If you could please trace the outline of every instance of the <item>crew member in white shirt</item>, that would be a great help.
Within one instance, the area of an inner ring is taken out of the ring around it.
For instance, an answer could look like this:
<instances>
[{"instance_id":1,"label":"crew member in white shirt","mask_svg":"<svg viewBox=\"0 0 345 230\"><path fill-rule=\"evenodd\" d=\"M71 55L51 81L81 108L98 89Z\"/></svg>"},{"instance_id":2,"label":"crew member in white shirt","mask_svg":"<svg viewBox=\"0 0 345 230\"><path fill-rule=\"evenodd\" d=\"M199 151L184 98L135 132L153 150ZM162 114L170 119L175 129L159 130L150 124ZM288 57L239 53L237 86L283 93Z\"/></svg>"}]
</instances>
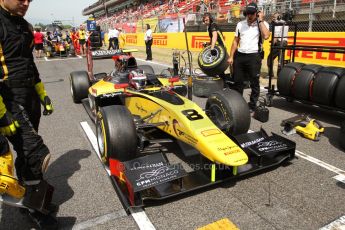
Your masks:
<instances>
[{"instance_id":1,"label":"crew member in white shirt","mask_svg":"<svg viewBox=\"0 0 345 230\"><path fill-rule=\"evenodd\" d=\"M144 37L146 48L146 53L147 57L146 60L152 60L152 52L151 47L153 42L152 31L149 24L146 24L147 29L145 33Z\"/></svg>"},{"instance_id":2,"label":"crew member in white shirt","mask_svg":"<svg viewBox=\"0 0 345 230\"><path fill-rule=\"evenodd\" d=\"M272 51L269 55L267 59L267 64L268 68L271 68L271 55L272 57L272 61L274 64L274 60L278 57L278 72L280 69L281 63L281 54L285 55L285 51L284 47L288 46L287 45L288 34L289 26L285 24L285 21L281 19L281 14L277 12L273 15L272 20L272 27L275 23L279 23L279 25L275 26L274 29L273 47L280 47L280 49L272 49Z\"/></svg>"},{"instance_id":3,"label":"crew member in white shirt","mask_svg":"<svg viewBox=\"0 0 345 230\"><path fill-rule=\"evenodd\" d=\"M255 3L251 3L246 6L244 14L246 19L237 23L235 34L235 37L233 41L228 62L233 69L234 79L234 89L243 95L244 85L244 80L249 80L251 89L250 101L248 105L251 112L255 110L260 92L260 86L259 82L263 52L262 51L262 43L264 39L266 40L270 37L269 24L264 20L264 16L262 12L258 11L258 7Z\"/></svg>"}]
</instances>

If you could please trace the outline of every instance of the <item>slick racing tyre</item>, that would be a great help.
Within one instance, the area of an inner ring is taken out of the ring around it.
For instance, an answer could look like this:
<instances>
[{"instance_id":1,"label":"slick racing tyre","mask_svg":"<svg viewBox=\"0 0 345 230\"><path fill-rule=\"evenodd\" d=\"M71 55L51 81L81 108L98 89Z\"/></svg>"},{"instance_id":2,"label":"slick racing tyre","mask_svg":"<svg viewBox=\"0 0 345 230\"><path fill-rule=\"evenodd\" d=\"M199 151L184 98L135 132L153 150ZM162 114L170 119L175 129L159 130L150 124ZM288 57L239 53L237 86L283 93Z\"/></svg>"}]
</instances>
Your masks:
<instances>
[{"instance_id":1,"label":"slick racing tyre","mask_svg":"<svg viewBox=\"0 0 345 230\"><path fill-rule=\"evenodd\" d=\"M292 85L297 73L299 73L305 64L296 62L292 62L285 65L281 70L278 75L277 83L277 87L280 95L287 96L291 96L292 91L291 90Z\"/></svg>"},{"instance_id":2,"label":"slick racing tyre","mask_svg":"<svg viewBox=\"0 0 345 230\"><path fill-rule=\"evenodd\" d=\"M340 108L345 110L345 99L344 101L345 95L345 75L344 73L338 82L335 93L334 104L335 102L336 107Z\"/></svg>"},{"instance_id":3,"label":"slick racing tyre","mask_svg":"<svg viewBox=\"0 0 345 230\"><path fill-rule=\"evenodd\" d=\"M211 76L215 76L221 74L227 69L229 65L227 62L228 57L229 57L227 52L226 49L222 46L215 46L214 48L218 54L214 56L212 55L211 54L211 46L207 46L199 53L198 60L198 64L200 68L206 75Z\"/></svg>"},{"instance_id":4,"label":"slick racing tyre","mask_svg":"<svg viewBox=\"0 0 345 230\"><path fill-rule=\"evenodd\" d=\"M246 102L242 96L236 91L227 88L222 90L212 93L207 100L205 109L207 115L215 124L219 128L228 135L235 135L242 134L247 132L249 128L251 120L249 108Z\"/></svg>"},{"instance_id":5,"label":"slick racing tyre","mask_svg":"<svg viewBox=\"0 0 345 230\"><path fill-rule=\"evenodd\" d=\"M97 115L96 129L98 146L102 161L107 165L109 165L109 159L111 158L116 159L120 161L126 161L136 158L137 144L138 143L136 129L132 115L126 107L121 105L112 105L110 106L101 107Z\"/></svg>"},{"instance_id":6,"label":"slick racing tyre","mask_svg":"<svg viewBox=\"0 0 345 230\"><path fill-rule=\"evenodd\" d=\"M309 100L310 98L310 90L314 79L319 70L323 68L322 66L313 64L310 64L303 66L300 72L300 73L297 74L292 86L292 94L293 94L295 98L303 100Z\"/></svg>"},{"instance_id":7,"label":"slick racing tyre","mask_svg":"<svg viewBox=\"0 0 345 230\"><path fill-rule=\"evenodd\" d=\"M88 74L86 71L75 71L70 74L70 88L72 97L74 102L76 103L80 103L82 99L87 98L88 96L88 90L91 84L89 79Z\"/></svg>"},{"instance_id":8,"label":"slick racing tyre","mask_svg":"<svg viewBox=\"0 0 345 230\"><path fill-rule=\"evenodd\" d=\"M332 67L325 67L317 73L313 82L311 94L311 101L324 105L331 106L333 101L337 84L338 84L339 78L345 71L345 69L344 68Z\"/></svg>"},{"instance_id":9,"label":"slick racing tyre","mask_svg":"<svg viewBox=\"0 0 345 230\"><path fill-rule=\"evenodd\" d=\"M209 97L212 93L222 89L224 88L224 82L222 78L216 77L212 77L200 75L193 79L193 95L199 97Z\"/></svg>"}]
</instances>

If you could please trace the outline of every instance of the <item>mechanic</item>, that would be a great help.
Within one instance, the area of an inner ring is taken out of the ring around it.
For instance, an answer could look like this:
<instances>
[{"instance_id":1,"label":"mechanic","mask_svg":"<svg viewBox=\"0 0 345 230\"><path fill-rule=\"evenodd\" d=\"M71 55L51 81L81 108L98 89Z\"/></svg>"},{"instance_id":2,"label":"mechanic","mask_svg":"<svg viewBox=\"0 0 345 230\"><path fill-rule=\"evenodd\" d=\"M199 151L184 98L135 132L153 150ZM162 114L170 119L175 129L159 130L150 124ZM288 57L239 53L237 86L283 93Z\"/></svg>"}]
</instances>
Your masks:
<instances>
[{"instance_id":1,"label":"mechanic","mask_svg":"<svg viewBox=\"0 0 345 230\"><path fill-rule=\"evenodd\" d=\"M34 39L30 24L24 18L30 4L31 0L0 0L0 58L1 62L0 75L0 134L7 137L17 154L15 165L18 180L24 185L34 185L39 183L43 178L43 174L47 169L51 155L48 148L43 142L41 136L37 133L39 125L41 109L40 104L41 102L44 108L43 115L50 115L53 111L51 101L46 92L33 59L33 49ZM56 225L57 221L49 215L40 214L34 211L28 213L28 215L38 215L41 220L49 226L52 224Z\"/></svg>"},{"instance_id":2,"label":"mechanic","mask_svg":"<svg viewBox=\"0 0 345 230\"><path fill-rule=\"evenodd\" d=\"M79 31L78 32L78 36L80 48L81 54L83 56L85 56L86 52L86 33L85 29L83 25L80 25Z\"/></svg>"},{"instance_id":3,"label":"mechanic","mask_svg":"<svg viewBox=\"0 0 345 230\"><path fill-rule=\"evenodd\" d=\"M147 54L146 60L152 60L152 52L151 47L153 42L152 31L149 24L146 24L147 29L144 36L144 39L146 47L146 56Z\"/></svg>"},{"instance_id":4,"label":"mechanic","mask_svg":"<svg viewBox=\"0 0 345 230\"><path fill-rule=\"evenodd\" d=\"M211 13L206 12L203 16L203 22L207 27L208 33L209 33L211 49L211 55L213 56L217 56L217 50L215 49L214 48L216 44L225 48L225 50L227 50L225 46L224 37L221 30L218 27L216 23L215 23L211 14ZM226 76L223 72L222 74L218 75L223 79L225 87L227 85L227 81Z\"/></svg>"},{"instance_id":5,"label":"mechanic","mask_svg":"<svg viewBox=\"0 0 345 230\"><path fill-rule=\"evenodd\" d=\"M119 49L122 49L120 50L124 49L125 44L126 40L126 37L123 31L122 32L122 28L118 28L119 34L118 40L119 42Z\"/></svg>"},{"instance_id":6,"label":"mechanic","mask_svg":"<svg viewBox=\"0 0 345 230\"><path fill-rule=\"evenodd\" d=\"M269 24L263 20L264 16L262 12L258 11L258 7L255 3L251 3L246 6L244 13L246 19L237 23L234 40L233 40L228 61L233 69L234 77L234 89L243 95L244 85L244 80L249 79L251 90L250 101L248 105L252 113L255 109L260 93L260 87L259 80L263 55L262 46L262 41L263 39L267 40L270 35L269 28Z\"/></svg>"},{"instance_id":7,"label":"mechanic","mask_svg":"<svg viewBox=\"0 0 345 230\"><path fill-rule=\"evenodd\" d=\"M281 47L284 49L272 49L272 51L269 55L267 59L267 65L270 70L271 66L271 55L272 57L272 63L274 63L274 61L278 56L278 71L280 70L281 66L281 54L285 55L285 49L283 48L287 46L287 39L289 27L290 26L286 25L284 19L283 21L281 15L278 11L273 15L272 20L272 25L273 27L274 23L278 23L285 24L282 26L275 26L274 31L273 47ZM272 67L273 69L273 64Z\"/></svg>"}]
</instances>

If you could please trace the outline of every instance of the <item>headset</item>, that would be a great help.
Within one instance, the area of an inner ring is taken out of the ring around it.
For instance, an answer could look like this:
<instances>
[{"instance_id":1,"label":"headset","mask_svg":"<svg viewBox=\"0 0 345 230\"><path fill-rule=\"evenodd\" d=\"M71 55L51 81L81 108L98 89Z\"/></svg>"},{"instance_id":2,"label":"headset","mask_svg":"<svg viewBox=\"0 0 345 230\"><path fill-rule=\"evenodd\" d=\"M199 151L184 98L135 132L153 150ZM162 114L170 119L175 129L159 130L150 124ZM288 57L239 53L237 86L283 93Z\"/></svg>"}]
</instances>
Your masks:
<instances>
[{"instance_id":1,"label":"headset","mask_svg":"<svg viewBox=\"0 0 345 230\"><path fill-rule=\"evenodd\" d=\"M210 14L212 13L206 12L203 16L203 22L206 16L207 17L208 17L210 21L210 24L213 23L214 20L212 15Z\"/></svg>"},{"instance_id":2,"label":"headset","mask_svg":"<svg viewBox=\"0 0 345 230\"><path fill-rule=\"evenodd\" d=\"M259 12L258 8L256 4L254 5L255 4L249 4L247 5L246 6L244 10L243 9L243 14L246 18L247 14L246 10L247 12L247 7L250 5L251 7L255 7L256 11L256 16Z\"/></svg>"}]
</instances>

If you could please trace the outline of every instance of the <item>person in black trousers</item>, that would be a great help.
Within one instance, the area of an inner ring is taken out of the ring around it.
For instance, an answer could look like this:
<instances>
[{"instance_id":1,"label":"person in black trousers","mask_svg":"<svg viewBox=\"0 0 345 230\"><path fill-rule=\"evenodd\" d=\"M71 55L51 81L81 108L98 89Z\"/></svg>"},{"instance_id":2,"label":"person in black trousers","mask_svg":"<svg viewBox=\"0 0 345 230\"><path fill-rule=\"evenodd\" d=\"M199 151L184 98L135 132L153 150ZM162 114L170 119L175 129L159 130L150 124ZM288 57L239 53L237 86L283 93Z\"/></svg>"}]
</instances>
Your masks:
<instances>
[{"instance_id":1,"label":"person in black trousers","mask_svg":"<svg viewBox=\"0 0 345 230\"><path fill-rule=\"evenodd\" d=\"M259 12L256 3L251 3L246 6L245 13L246 19L238 23L236 27L235 35L230 52L228 62L233 69L234 77L234 89L243 95L244 85L244 81L248 79L250 83L251 90L250 101L248 105L251 112L255 110L260 92L260 86L259 82L262 58L262 41L263 39L267 40L270 35L269 28L269 24L263 20L264 16L262 12Z\"/></svg>"},{"instance_id":2,"label":"person in black trousers","mask_svg":"<svg viewBox=\"0 0 345 230\"><path fill-rule=\"evenodd\" d=\"M147 56L146 60L152 60L152 52L151 47L153 42L152 31L149 24L146 24L147 28L147 29L145 33L144 37L146 48L146 54Z\"/></svg>"}]
</instances>

